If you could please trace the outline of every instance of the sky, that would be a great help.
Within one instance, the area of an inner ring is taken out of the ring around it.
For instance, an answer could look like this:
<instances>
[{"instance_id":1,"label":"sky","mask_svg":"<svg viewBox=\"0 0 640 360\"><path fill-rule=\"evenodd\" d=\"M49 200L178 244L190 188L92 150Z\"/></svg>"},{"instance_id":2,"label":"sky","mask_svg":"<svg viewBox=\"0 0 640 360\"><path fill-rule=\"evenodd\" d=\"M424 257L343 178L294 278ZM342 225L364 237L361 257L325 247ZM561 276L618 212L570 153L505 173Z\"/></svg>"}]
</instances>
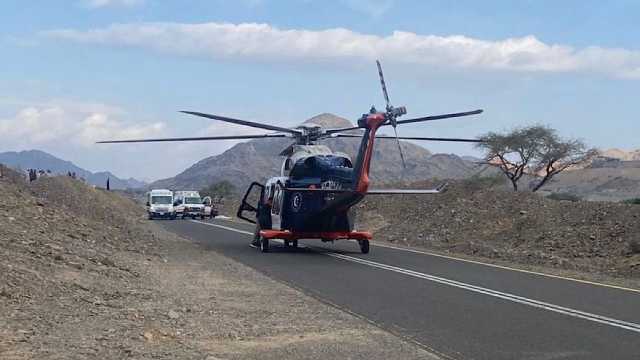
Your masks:
<instances>
[{"instance_id":1,"label":"sky","mask_svg":"<svg viewBox=\"0 0 640 360\"><path fill-rule=\"evenodd\" d=\"M256 133L251 129L181 114L180 110L200 111L293 127L316 114L330 112L354 121L372 105L384 107L374 60L381 59L391 100L395 106L405 105L410 117L482 109L483 115L399 127L400 136L470 137L535 124L549 125L566 138L579 138L595 148L639 149L636 107L640 86L640 36L637 24L639 1L551 1L307 0L165 1L153 0L3 0L0 5L0 151L42 149L92 171L109 170L119 176L150 180L173 176L206 156L219 154L233 145L232 141L216 142L109 145L96 145L97 140ZM422 142L428 150L463 155L480 155L471 145Z\"/></svg>"}]
</instances>

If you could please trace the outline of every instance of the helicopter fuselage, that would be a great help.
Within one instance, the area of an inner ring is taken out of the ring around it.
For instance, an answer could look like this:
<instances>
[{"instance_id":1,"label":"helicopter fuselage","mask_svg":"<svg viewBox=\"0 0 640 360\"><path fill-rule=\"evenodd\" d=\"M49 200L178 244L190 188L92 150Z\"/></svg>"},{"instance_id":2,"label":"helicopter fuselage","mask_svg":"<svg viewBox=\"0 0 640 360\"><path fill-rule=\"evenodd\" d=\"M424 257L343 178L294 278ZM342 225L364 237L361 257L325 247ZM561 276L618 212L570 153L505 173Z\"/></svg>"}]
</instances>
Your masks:
<instances>
[{"instance_id":1,"label":"helicopter fuselage","mask_svg":"<svg viewBox=\"0 0 640 360\"><path fill-rule=\"evenodd\" d=\"M262 193L257 217L261 229L282 230L307 233L330 232L339 233L353 231L355 214L352 208L365 197L369 184L369 172L374 143L375 133L385 120L384 113L365 114L358 123L364 130L355 165L346 154L332 152L326 145L297 145L291 148L289 155L283 163L280 176L268 180Z\"/></svg>"}]
</instances>

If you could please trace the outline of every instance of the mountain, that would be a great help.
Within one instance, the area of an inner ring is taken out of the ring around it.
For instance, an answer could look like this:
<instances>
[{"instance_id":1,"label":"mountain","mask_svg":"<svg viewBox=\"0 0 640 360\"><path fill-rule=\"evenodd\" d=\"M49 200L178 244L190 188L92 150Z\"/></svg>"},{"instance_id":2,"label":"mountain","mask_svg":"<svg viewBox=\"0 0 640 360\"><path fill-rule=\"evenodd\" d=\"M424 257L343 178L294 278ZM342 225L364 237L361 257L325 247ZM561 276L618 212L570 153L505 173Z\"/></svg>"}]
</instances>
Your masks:
<instances>
[{"instance_id":1,"label":"mountain","mask_svg":"<svg viewBox=\"0 0 640 360\"><path fill-rule=\"evenodd\" d=\"M623 150L615 148L613 148L600 152L601 156L617 159L623 161L636 161L640 160L640 149L628 151Z\"/></svg>"},{"instance_id":2,"label":"mountain","mask_svg":"<svg viewBox=\"0 0 640 360\"><path fill-rule=\"evenodd\" d=\"M203 159L174 177L157 181L149 185L154 188L189 189L199 189L216 182L227 180L234 183L241 191L253 181L264 182L267 178L278 175L284 158L278 155L284 148L291 144L291 139L259 139L237 144L222 154ZM380 139L376 142L371 171L373 181L379 183L385 182L412 181L436 177L441 179L467 177L475 172L476 165L455 155L445 154L432 154L423 147L405 141L401 142L407 166L404 170L395 140ZM359 139L347 138L324 139L318 143L328 145L333 151L347 153L354 161L359 144ZM313 123L326 128L338 128L354 126L350 121L332 114L325 113L306 120L305 124Z\"/></svg>"},{"instance_id":3,"label":"mountain","mask_svg":"<svg viewBox=\"0 0 640 360\"><path fill-rule=\"evenodd\" d=\"M49 170L55 174L66 174L69 172L76 173L77 176L83 178L90 184L105 188L107 179L110 179L110 187L113 189L134 189L146 187L146 183L140 181L132 178L126 179L121 179L109 172L99 172L93 173L87 170L81 168L71 162L63 160L45 152L38 150L30 150L18 152L8 152L0 153L0 164L17 169L36 169Z\"/></svg>"}]
</instances>

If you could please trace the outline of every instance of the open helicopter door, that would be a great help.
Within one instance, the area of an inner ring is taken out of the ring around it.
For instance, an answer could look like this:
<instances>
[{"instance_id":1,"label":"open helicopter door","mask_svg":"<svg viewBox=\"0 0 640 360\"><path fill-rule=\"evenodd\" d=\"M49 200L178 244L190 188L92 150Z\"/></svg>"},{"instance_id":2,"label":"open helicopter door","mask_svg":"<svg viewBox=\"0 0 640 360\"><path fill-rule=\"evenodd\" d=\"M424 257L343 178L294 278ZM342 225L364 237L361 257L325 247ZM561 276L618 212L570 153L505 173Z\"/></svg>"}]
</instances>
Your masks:
<instances>
[{"instance_id":1,"label":"open helicopter door","mask_svg":"<svg viewBox=\"0 0 640 360\"><path fill-rule=\"evenodd\" d=\"M257 182L253 182L249 187L243 197L240 205L237 212L237 217L244 220L255 224L257 218L260 213L260 208L262 205L262 199L264 195L265 187L264 185ZM256 215L247 217L244 213L247 211L255 213Z\"/></svg>"}]
</instances>

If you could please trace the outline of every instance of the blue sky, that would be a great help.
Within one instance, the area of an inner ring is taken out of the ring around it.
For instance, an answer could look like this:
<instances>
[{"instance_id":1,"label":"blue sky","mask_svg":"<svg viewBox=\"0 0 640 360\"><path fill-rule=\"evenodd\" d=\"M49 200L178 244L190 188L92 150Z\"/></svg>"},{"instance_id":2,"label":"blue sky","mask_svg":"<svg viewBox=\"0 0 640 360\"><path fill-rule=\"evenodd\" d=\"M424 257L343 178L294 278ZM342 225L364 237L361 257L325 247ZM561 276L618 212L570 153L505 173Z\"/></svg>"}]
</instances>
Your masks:
<instances>
[{"instance_id":1,"label":"blue sky","mask_svg":"<svg viewBox=\"0 0 640 360\"><path fill-rule=\"evenodd\" d=\"M639 1L500 1L299 0L185 1L121 0L9 1L0 3L0 151L40 148L92 170L110 169L119 175L150 179L171 176L205 156L219 153L234 143L167 144L112 146L92 145L95 140L114 137L181 136L251 131L178 114L178 110L195 110L266 121L282 125L294 125L318 113L331 112L354 120L372 104L382 104L374 60L381 57L393 104L406 106L413 116L484 108L483 116L403 127L399 134L466 137L538 122L557 128L563 136L581 138L594 147L637 149L636 95L640 87L640 47L635 14L640 13ZM422 143L432 151L474 155L472 147L441 143Z\"/></svg>"}]
</instances>

